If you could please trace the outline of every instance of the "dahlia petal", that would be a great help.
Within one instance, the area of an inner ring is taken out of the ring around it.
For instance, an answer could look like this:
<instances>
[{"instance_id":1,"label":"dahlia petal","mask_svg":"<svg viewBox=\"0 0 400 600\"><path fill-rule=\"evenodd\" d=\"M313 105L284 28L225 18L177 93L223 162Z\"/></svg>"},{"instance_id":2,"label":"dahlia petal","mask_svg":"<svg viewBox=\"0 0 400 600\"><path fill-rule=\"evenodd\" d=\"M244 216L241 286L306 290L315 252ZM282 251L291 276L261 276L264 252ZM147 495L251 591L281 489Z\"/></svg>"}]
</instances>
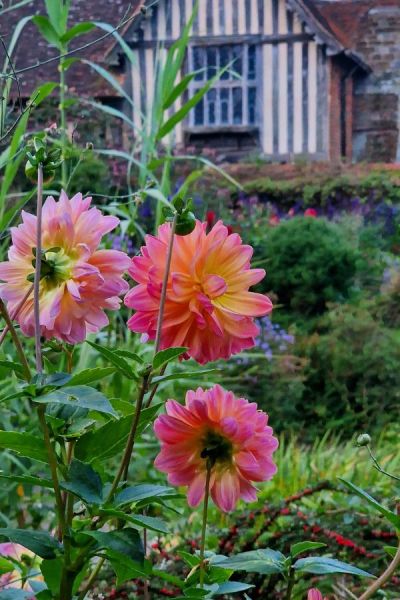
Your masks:
<instances>
[{"instance_id":1,"label":"dahlia petal","mask_svg":"<svg viewBox=\"0 0 400 600\"><path fill-rule=\"evenodd\" d=\"M215 305L222 309L242 315L254 317L268 315L272 310L272 303L268 297L254 292L242 292L239 294L230 294L228 293L214 300Z\"/></svg>"},{"instance_id":2,"label":"dahlia petal","mask_svg":"<svg viewBox=\"0 0 400 600\"><path fill-rule=\"evenodd\" d=\"M227 289L227 285L225 280L221 277L217 275L210 274L205 276L203 283L203 287L205 294L211 298L214 298L223 295Z\"/></svg>"},{"instance_id":3,"label":"dahlia petal","mask_svg":"<svg viewBox=\"0 0 400 600\"><path fill-rule=\"evenodd\" d=\"M192 507L196 507L200 503L204 496L205 492L206 478L206 473L204 472L199 473L191 482L189 486L188 493L188 504Z\"/></svg>"},{"instance_id":4,"label":"dahlia petal","mask_svg":"<svg viewBox=\"0 0 400 600\"><path fill-rule=\"evenodd\" d=\"M235 507L240 497L240 485L238 476L230 471L225 471L220 477L216 478L213 488L211 490L212 497L216 505L224 512L231 512Z\"/></svg>"}]
</instances>

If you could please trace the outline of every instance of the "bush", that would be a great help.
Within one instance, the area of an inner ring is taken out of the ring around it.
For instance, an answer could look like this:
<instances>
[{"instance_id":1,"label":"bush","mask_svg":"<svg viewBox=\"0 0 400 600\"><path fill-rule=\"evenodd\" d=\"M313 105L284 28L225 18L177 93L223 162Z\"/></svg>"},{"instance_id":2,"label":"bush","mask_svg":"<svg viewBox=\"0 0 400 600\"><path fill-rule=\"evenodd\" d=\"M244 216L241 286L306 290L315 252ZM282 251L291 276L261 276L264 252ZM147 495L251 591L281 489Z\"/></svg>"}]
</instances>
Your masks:
<instances>
[{"instance_id":1,"label":"bush","mask_svg":"<svg viewBox=\"0 0 400 600\"><path fill-rule=\"evenodd\" d=\"M264 247L257 249L264 259L260 262L268 270L263 291L273 290L284 307L306 315L313 315L321 313L326 309L327 303L341 301L347 298L355 276L358 256L338 226L323 219L316 219L308 217L298 217L282 223L270 231Z\"/></svg>"},{"instance_id":2,"label":"bush","mask_svg":"<svg viewBox=\"0 0 400 600\"><path fill-rule=\"evenodd\" d=\"M371 315L371 305L361 306L347 305L333 309L323 319L320 331L306 338L298 346L297 350L307 361L304 373L304 393L301 404L297 408L308 428L320 427L321 422L323 428L341 428L345 436L368 429L376 430L399 417L400 374L398 368L400 357L400 341L395 331L389 329Z\"/></svg>"}]
</instances>

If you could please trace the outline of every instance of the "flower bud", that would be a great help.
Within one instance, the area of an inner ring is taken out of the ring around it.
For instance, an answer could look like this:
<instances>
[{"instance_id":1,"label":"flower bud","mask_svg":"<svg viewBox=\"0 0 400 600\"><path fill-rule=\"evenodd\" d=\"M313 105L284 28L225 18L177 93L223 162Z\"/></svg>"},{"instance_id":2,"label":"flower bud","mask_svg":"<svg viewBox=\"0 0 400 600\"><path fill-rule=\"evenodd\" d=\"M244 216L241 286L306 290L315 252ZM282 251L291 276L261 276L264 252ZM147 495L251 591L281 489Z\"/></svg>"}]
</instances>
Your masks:
<instances>
[{"instance_id":1,"label":"flower bud","mask_svg":"<svg viewBox=\"0 0 400 600\"><path fill-rule=\"evenodd\" d=\"M357 445L361 447L363 447L368 446L371 442L371 438L369 434L365 433L364 434L360 434L357 439Z\"/></svg>"},{"instance_id":2,"label":"flower bud","mask_svg":"<svg viewBox=\"0 0 400 600\"><path fill-rule=\"evenodd\" d=\"M196 218L193 212L186 210L179 214L177 218L176 229L175 231L177 235L184 236L192 233L195 228L196 224Z\"/></svg>"}]
</instances>

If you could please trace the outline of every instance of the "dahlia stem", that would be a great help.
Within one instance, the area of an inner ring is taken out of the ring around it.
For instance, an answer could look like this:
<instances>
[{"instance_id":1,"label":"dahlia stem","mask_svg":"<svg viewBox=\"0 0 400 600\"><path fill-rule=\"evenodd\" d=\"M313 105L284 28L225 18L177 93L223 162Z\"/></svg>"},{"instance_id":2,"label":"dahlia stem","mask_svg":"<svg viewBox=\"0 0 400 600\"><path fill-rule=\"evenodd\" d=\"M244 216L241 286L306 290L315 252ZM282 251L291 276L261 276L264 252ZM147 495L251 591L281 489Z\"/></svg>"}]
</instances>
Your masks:
<instances>
[{"instance_id":1,"label":"dahlia stem","mask_svg":"<svg viewBox=\"0 0 400 600\"><path fill-rule=\"evenodd\" d=\"M168 281L172 257L174 240L178 214L176 213L173 219L171 229L171 234L168 247L167 254L165 270L163 279L161 295L159 312L158 316L155 343L155 354L160 350L163 320L166 298Z\"/></svg>"},{"instance_id":2,"label":"dahlia stem","mask_svg":"<svg viewBox=\"0 0 400 600\"><path fill-rule=\"evenodd\" d=\"M15 320L31 294L34 286L32 285L29 289L25 296L23 298L18 305L15 311L10 317L11 320ZM0 336L0 347L2 343L3 342L6 335L10 329L7 323Z\"/></svg>"},{"instance_id":3,"label":"dahlia stem","mask_svg":"<svg viewBox=\"0 0 400 600\"><path fill-rule=\"evenodd\" d=\"M376 470L388 477L397 481L400 481L400 477L399 477L384 470L380 465L377 459L374 455L371 449L370 445L367 445L367 449L372 460L375 468L376 468Z\"/></svg>"},{"instance_id":4,"label":"dahlia stem","mask_svg":"<svg viewBox=\"0 0 400 600\"><path fill-rule=\"evenodd\" d=\"M42 374L43 369L40 334L40 288L41 266L41 260L42 246L41 242L42 236L42 213L43 191L43 167L40 162L38 166L37 191L37 220L36 243L36 258L34 284L34 310L35 332L35 343L36 365L36 369L39 374Z\"/></svg>"},{"instance_id":5,"label":"dahlia stem","mask_svg":"<svg viewBox=\"0 0 400 600\"><path fill-rule=\"evenodd\" d=\"M204 589L205 565L204 561L205 551L206 532L207 526L208 508L210 487L211 471L211 465L207 464L207 468L205 488L205 493L203 509L202 531L201 535L200 556L200 585L201 589Z\"/></svg>"},{"instance_id":6,"label":"dahlia stem","mask_svg":"<svg viewBox=\"0 0 400 600\"><path fill-rule=\"evenodd\" d=\"M9 331L16 349L17 353L22 365L24 371L25 379L29 382L31 379L31 374L28 362L20 340L11 319L3 300L0 299L0 312L3 316L7 327L7 331Z\"/></svg>"},{"instance_id":7,"label":"dahlia stem","mask_svg":"<svg viewBox=\"0 0 400 600\"><path fill-rule=\"evenodd\" d=\"M396 571L400 564L400 537L397 551L392 561L387 568L378 579L376 579L366 591L360 596L359 600L368 600L373 597L376 592L388 581L389 581Z\"/></svg>"},{"instance_id":8,"label":"dahlia stem","mask_svg":"<svg viewBox=\"0 0 400 600\"><path fill-rule=\"evenodd\" d=\"M106 501L110 500L117 488L129 464L135 441L135 437L140 418L141 408L142 410L144 396L147 390L150 373L143 376L142 383L136 404L136 406L131 428L122 460L118 471L115 477Z\"/></svg>"},{"instance_id":9,"label":"dahlia stem","mask_svg":"<svg viewBox=\"0 0 400 600\"><path fill-rule=\"evenodd\" d=\"M78 600L84 600L87 594L90 590L94 581L95 581L106 559L104 558L100 558L92 572L89 577L85 586L78 596Z\"/></svg>"}]
</instances>

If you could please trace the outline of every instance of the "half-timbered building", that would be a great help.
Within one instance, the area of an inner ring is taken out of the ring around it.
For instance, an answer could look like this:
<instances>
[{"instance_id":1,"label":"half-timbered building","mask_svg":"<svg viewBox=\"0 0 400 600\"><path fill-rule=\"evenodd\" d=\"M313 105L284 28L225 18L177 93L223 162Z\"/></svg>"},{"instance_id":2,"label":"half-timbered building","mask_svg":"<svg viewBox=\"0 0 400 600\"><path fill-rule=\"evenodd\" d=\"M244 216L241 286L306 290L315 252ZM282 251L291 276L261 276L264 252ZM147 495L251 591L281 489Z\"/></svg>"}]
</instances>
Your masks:
<instances>
[{"instance_id":1,"label":"half-timbered building","mask_svg":"<svg viewBox=\"0 0 400 600\"><path fill-rule=\"evenodd\" d=\"M197 71L185 98L191 96L222 68L230 65L184 122L180 123L169 141L177 147L188 146L218 148L224 157L257 154L281 162L304 158L328 160L400 160L400 0L199 0L183 72ZM93 47L83 54L112 70L134 101L133 119L140 128L140 115L147 112L155 92L156 69L172 43L178 39L194 8L193 0L72 0L71 21L92 20L117 24L129 8L147 6L140 19L121 33L135 55L135 61L126 60L120 46L107 44ZM66 74L71 92L95 97L102 101L122 104L122 99L82 63L75 63ZM16 57L18 67L41 60L52 52L41 40L38 44L35 28L29 24L21 37L22 50ZM38 80L51 77L51 69L40 67L22 74L19 88L28 95ZM6 27L9 32L21 16L44 11L43 0L33 0L29 4L6 15ZM170 110L179 110L180 100Z\"/></svg>"}]
</instances>

